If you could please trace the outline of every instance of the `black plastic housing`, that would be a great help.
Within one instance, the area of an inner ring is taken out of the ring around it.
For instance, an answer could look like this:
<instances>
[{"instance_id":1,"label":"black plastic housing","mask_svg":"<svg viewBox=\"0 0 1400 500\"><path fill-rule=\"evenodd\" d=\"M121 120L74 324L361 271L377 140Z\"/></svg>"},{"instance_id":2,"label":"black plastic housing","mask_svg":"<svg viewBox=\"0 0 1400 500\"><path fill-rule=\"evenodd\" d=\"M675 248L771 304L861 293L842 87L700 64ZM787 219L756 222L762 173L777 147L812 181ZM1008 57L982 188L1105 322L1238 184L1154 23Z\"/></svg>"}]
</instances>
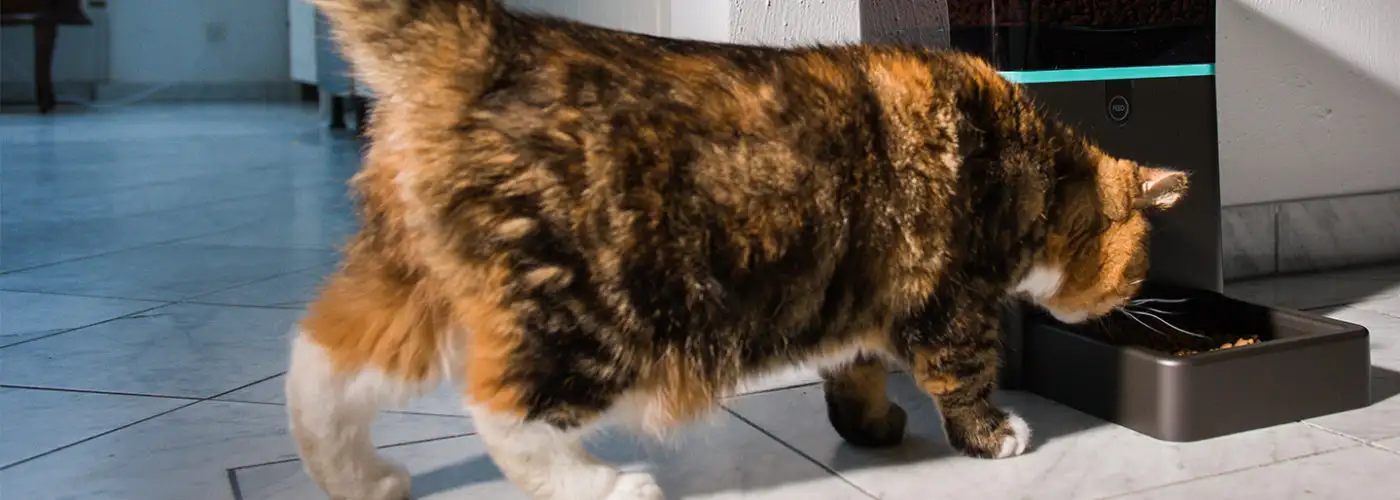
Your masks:
<instances>
[{"instance_id":1,"label":"black plastic housing","mask_svg":"<svg viewBox=\"0 0 1400 500\"><path fill-rule=\"evenodd\" d=\"M1158 439L1177 442L1196 441L1364 407L1370 402L1370 364L1368 331L1361 326L1301 312L1267 307L1229 298L1215 292L1187 289L1156 289L1148 295L1189 299L1172 307L1184 315L1213 319L1224 333L1260 336L1260 343L1180 357L1139 347L1114 345L1083 333L1081 327L1062 324L1035 312L1022 341L1022 388L1076 409Z\"/></svg>"}]
</instances>

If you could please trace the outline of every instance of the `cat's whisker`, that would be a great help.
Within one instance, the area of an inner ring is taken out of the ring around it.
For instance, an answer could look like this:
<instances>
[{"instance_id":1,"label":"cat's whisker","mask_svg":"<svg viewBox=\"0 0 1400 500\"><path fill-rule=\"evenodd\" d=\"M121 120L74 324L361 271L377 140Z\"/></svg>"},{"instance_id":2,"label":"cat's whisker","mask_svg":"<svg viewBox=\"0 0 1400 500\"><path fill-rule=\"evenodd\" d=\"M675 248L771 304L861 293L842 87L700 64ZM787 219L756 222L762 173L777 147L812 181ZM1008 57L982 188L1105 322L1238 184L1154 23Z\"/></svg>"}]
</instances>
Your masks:
<instances>
[{"instance_id":1,"label":"cat's whisker","mask_svg":"<svg viewBox=\"0 0 1400 500\"><path fill-rule=\"evenodd\" d=\"M1151 313L1143 311L1137 311L1139 314L1156 319L1164 325L1179 332L1192 336L1205 339L1211 338L1205 335L1189 331L1176 326L1161 317Z\"/></svg>"},{"instance_id":2,"label":"cat's whisker","mask_svg":"<svg viewBox=\"0 0 1400 500\"><path fill-rule=\"evenodd\" d=\"M1183 314L1179 311L1170 311L1149 307L1140 307L1134 310L1141 311L1151 312L1153 313L1169 315L1174 315Z\"/></svg>"},{"instance_id":3,"label":"cat's whisker","mask_svg":"<svg viewBox=\"0 0 1400 500\"><path fill-rule=\"evenodd\" d=\"M1129 305L1138 305L1152 303L1183 303L1189 300L1185 298L1174 299L1156 298L1141 298L1128 301Z\"/></svg>"},{"instance_id":4,"label":"cat's whisker","mask_svg":"<svg viewBox=\"0 0 1400 500\"><path fill-rule=\"evenodd\" d=\"M1160 330L1150 325L1136 317L1131 311L1124 309L1119 310L1124 313L1124 316L1136 322L1146 328L1160 335L1168 335Z\"/></svg>"}]
</instances>

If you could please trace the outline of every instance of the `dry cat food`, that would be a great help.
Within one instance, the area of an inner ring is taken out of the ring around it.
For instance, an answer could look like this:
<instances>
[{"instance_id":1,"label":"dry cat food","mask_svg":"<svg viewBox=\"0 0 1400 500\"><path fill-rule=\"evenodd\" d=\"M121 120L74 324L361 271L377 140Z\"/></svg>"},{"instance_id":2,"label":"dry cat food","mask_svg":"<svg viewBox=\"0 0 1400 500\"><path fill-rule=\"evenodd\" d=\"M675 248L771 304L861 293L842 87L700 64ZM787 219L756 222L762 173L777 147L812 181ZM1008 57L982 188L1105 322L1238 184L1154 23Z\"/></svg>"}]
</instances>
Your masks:
<instances>
[{"instance_id":1,"label":"dry cat food","mask_svg":"<svg viewBox=\"0 0 1400 500\"><path fill-rule=\"evenodd\" d=\"M1155 318L1141 317L1143 324L1119 312L1086 326L1083 330L1097 338L1118 345L1130 345L1179 356L1185 356L1255 344L1261 342L1258 336L1246 336L1223 334L1206 329L1196 328L1200 325L1189 325L1174 318L1170 321L1181 330L1163 324ZM1194 336L1185 332L1190 332L1203 336Z\"/></svg>"}]
</instances>

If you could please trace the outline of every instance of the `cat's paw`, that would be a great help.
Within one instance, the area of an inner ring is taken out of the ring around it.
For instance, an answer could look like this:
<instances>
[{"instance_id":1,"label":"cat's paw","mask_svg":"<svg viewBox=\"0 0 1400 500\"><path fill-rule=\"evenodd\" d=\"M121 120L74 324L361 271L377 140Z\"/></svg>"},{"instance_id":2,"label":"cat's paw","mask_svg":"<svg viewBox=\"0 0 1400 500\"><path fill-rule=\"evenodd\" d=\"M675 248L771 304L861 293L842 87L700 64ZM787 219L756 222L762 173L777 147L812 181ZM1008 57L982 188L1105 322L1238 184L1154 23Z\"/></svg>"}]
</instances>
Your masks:
<instances>
[{"instance_id":1,"label":"cat's paw","mask_svg":"<svg viewBox=\"0 0 1400 500\"><path fill-rule=\"evenodd\" d=\"M907 412L894 403L889 403L887 412L880 418L869 418L867 409L863 406L827 395L827 400L829 421L838 434L848 443L856 447L875 448L896 446L902 442L907 424Z\"/></svg>"},{"instance_id":2,"label":"cat's paw","mask_svg":"<svg viewBox=\"0 0 1400 500\"><path fill-rule=\"evenodd\" d=\"M639 472L625 472L620 475L614 484L612 492L607 496L605 500L664 500L664 494L651 475Z\"/></svg>"},{"instance_id":3,"label":"cat's paw","mask_svg":"<svg viewBox=\"0 0 1400 500\"><path fill-rule=\"evenodd\" d=\"M1024 454L1029 445L1031 437L1031 431L1028 424L1020 417L1013 413L1008 413L1007 417L1003 423L1003 427L1009 427L1010 431L1005 433L1001 438L999 450L995 458L1008 458Z\"/></svg>"},{"instance_id":4,"label":"cat's paw","mask_svg":"<svg viewBox=\"0 0 1400 500\"><path fill-rule=\"evenodd\" d=\"M411 492L411 474L401 465L391 462L384 462L377 467L377 473L373 477L367 478L362 489L351 496L337 495L332 497L338 500L409 500Z\"/></svg>"},{"instance_id":5,"label":"cat's paw","mask_svg":"<svg viewBox=\"0 0 1400 500\"><path fill-rule=\"evenodd\" d=\"M977 425L970 422L960 425L955 422L946 422L945 427L950 445L965 455L977 458L999 459L1018 456L1025 453L1029 446L1031 438L1030 426L1018 415L1007 413L999 418L1000 422L993 427L991 432L977 432L973 429L988 429L986 424Z\"/></svg>"}]
</instances>

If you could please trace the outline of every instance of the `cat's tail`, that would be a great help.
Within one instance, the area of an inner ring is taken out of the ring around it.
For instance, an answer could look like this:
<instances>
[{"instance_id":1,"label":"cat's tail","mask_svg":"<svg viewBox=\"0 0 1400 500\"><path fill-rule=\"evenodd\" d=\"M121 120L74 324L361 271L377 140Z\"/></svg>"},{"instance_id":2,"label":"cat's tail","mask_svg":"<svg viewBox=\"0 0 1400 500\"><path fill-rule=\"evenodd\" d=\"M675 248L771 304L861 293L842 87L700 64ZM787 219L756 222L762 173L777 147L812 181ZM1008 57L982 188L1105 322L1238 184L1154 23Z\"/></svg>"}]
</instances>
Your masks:
<instances>
[{"instance_id":1,"label":"cat's tail","mask_svg":"<svg viewBox=\"0 0 1400 500\"><path fill-rule=\"evenodd\" d=\"M473 101L485 86L496 63L499 49L494 42L504 17L508 15L496 0L312 0L330 20L336 37L360 80L381 96L402 100L447 104L452 97Z\"/></svg>"}]
</instances>

